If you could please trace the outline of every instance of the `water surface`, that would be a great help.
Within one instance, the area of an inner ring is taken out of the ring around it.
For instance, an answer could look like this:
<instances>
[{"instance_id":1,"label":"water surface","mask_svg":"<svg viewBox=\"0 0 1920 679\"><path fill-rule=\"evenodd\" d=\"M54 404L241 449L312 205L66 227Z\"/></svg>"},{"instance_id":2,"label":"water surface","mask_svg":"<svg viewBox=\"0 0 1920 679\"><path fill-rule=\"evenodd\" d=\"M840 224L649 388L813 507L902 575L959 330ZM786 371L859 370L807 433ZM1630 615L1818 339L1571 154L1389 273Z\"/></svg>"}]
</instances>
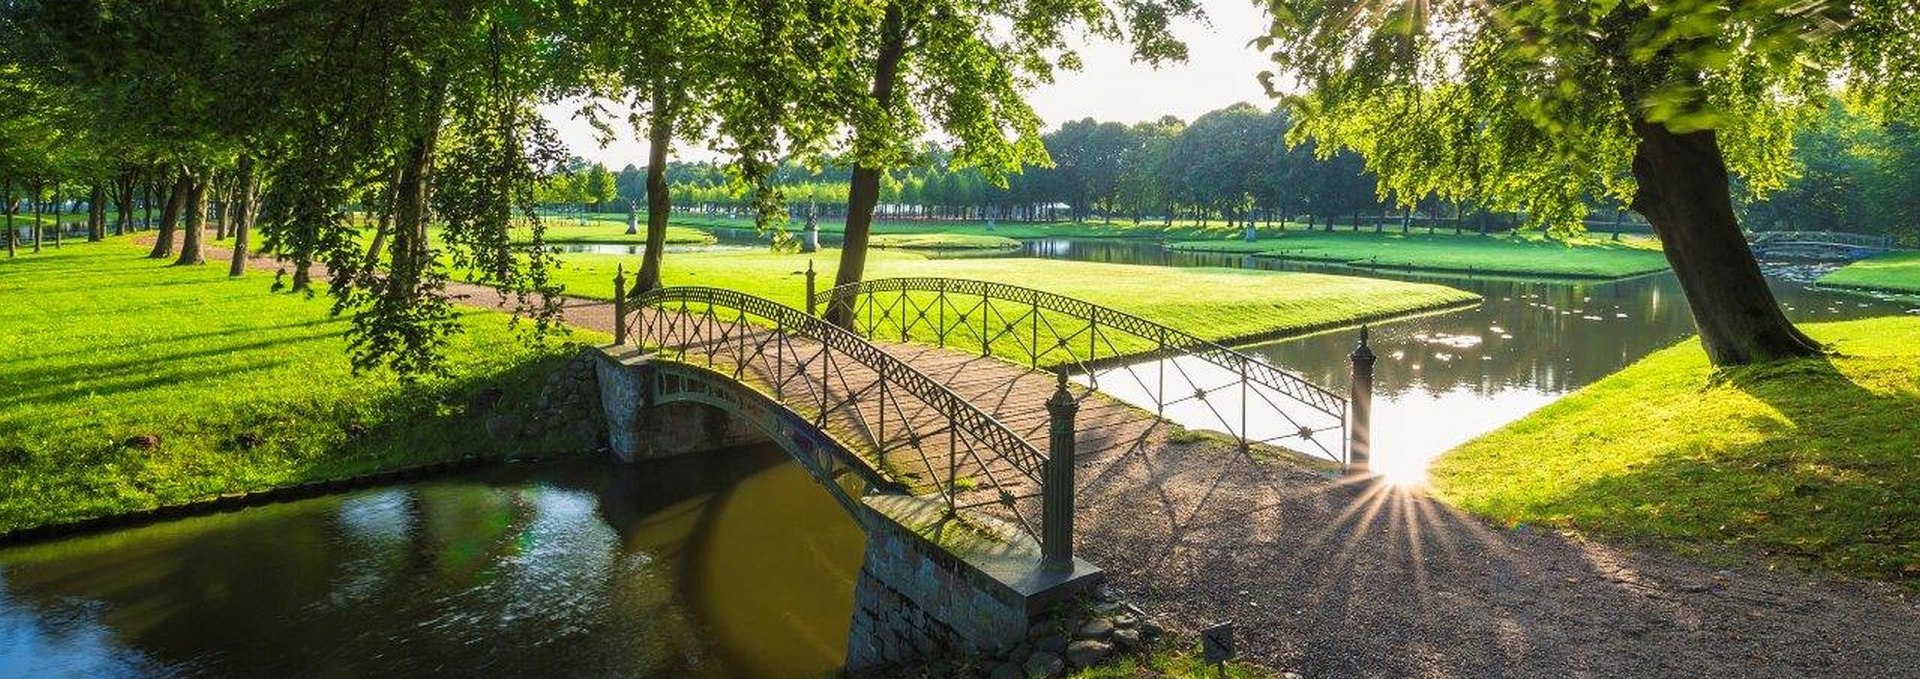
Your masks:
<instances>
[{"instance_id":1,"label":"water surface","mask_svg":"<svg viewBox=\"0 0 1920 679\"><path fill-rule=\"evenodd\" d=\"M0 677L264 676L341 677L440 675L503 676L807 677L840 667L864 537L845 511L778 449L755 449L630 467L578 461L519 465L456 477L200 517L0 552Z\"/></svg>"}]
</instances>

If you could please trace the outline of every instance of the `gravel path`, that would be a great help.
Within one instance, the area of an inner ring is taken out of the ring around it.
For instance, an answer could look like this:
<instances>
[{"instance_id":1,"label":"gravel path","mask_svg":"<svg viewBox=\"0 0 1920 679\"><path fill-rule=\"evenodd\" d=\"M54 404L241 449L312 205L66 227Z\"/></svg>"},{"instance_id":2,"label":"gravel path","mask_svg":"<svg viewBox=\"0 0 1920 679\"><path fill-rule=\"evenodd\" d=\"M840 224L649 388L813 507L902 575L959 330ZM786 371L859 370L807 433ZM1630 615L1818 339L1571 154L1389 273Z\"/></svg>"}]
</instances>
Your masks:
<instances>
[{"instance_id":1,"label":"gravel path","mask_svg":"<svg viewBox=\"0 0 1920 679\"><path fill-rule=\"evenodd\" d=\"M1215 621L1235 621L1243 655L1264 665L1317 677L1863 677L1920 678L1920 601L1890 585L1823 580L1754 566L1726 570L1660 551L1610 545L1559 532L1495 527L1412 490L1333 479L1283 460L1255 460L1226 443L1169 444L1164 431L1148 431L1133 445L1103 446L1079 471L1079 553L1105 568L1115 586L1159 619L1190 632ZM612 315L609 303L570 299L566 306L568 323L611 332ZM475 306L498 307L500 296L490 288L452 283L449 290ZM271 271L281 264L257 257L251 266ZM225 250L209 246L208 261L224 261Z\"/></svg>"},{"instance_id":2,"label":"gravel path","mask_svg":"<svg viewBox=\"0 0 1920 679\"><path fill-rule=\"evenodd\" d=\"M1920 605L1892 586L1824 581L1748 567L1727 571L1661 552L1618 547L1551 531L1498 529L1412 490L1332 480L1284 462L1257 462L1227 444L1203 443L1134 452L1083 476L1081 551L1147 610L1190 629L1217 620L1234 620L1245 654L1265 665L1319 677L1920 677Z\"/></svg>"}]
</instances>

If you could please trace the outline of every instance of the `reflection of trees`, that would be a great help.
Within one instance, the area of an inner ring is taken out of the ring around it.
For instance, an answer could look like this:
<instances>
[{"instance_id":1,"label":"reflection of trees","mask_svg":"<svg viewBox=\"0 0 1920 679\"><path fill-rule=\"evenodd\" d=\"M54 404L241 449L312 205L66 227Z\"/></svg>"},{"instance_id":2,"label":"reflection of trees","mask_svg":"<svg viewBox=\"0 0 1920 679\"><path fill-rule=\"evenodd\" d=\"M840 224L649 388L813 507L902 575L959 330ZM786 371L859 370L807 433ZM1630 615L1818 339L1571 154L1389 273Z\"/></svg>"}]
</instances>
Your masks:
<instances>
[{"instance_id":1,"label":"reflection of trees","mask_svg":"<svg viewBox=\"0 0 1920 679\"><path fill-rule=\"evenodd\" d=\"M1561 283L1449 278L1421 278L1482 294L1485 300L1481 307L1379 326L1375 331L1376 393L1391 397L1416 389L1433 395L1462 388L1482 396L1514 388L1558 393L1577 389L1693 334L1693 321L1676 281L1668 274L1620 281ZM1348 378L1347 354L1351 351L1355 333L1346 331L1257 347L1253 351L1320 384L1344 391ZM1835 320L1899 312L1896 305L1858 306L1859 299L1838 306L1839 314L1825 311L1837 297L1796 285L1776 284L1776 293L1797 319ZM1478 347L1457 348L1417 339L1418 334L1481 336ZM1491 327L1499 327L1513 338L1503 340Z\"/></svg>"},{"instance_id":2,"label":"reflection of trees","mask_svg":"<svg viewBox=\"0 0 1920 679\"><path fill-rule=\"evenodd\" d=\"M1660 276L1619 282L1562 284L1542 282L1455 279L1445 282L1484 295L1481 307L1380 326L1374 334L1375 353L1382 357L1376 369L1376 392L1389 398L1417 388L1431 394L1465 389L1482 396L1513 388L1558 392L1579 388L1691 333L1692 325L1684 305L1659 303L1658 299L1679 300L1677 286L1670 277ZM1348 373L1346 358L1354 340L1352 332L1340 332L1256 348L1260 354L1323 385L1345 387ZM1469 336L1482 338L1477 346L1457 347L1418 338L1422 336ZM1493 328L1499 328L1512 338L1504 339Z\"/></svg>"}]
</instances>

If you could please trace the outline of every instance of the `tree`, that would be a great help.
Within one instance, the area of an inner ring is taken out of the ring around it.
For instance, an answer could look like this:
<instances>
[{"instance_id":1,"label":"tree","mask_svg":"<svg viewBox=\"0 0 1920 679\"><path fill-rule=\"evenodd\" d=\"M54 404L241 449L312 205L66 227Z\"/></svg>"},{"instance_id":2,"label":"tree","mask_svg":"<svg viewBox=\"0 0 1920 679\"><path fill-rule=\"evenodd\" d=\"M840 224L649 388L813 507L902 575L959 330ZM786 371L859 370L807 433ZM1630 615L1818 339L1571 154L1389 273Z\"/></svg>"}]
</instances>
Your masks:
<instances>
[{"instance_id":1,"label":"tree","mask_svg":"<svg viewBox=\"0 0 1920 679\"><path fill-rule=\"evenodd\" d=\"M1276 73L1262 75L1271 91L1277 77L1305 86L1288 98L1301 116L1293 138L1319 140L1322 154L1357 151L1403 205L1430 194L1529 214L1536 222L1558 229L1577 229L1589 196L1608 196L1627 203L1653 224L1690 304L1703 345L1715 365L1735 365L1813 354L1818 347L1784 318L1743 239L1730 199L1729 180L1736 175L1761 194L1783 182L1794 131L1828 100L1830 78L1844 79L1855 94L1894 109L1911 110L1920 79L1920 58L1910 44L1920 19L1905 0L1865 0L1851 4L1766 0L1731 3L1654 3L1647 0L1499 0L1484 2L1379 4L1342 0L1274 0L1272 31L1256 42L1274 51Z\"/></svg>"},{"instance_id":2,"label":"tree","mask_svg":"<svg viewBox=\"0 0 1920 679\"><path fill-rule=\"evenodd\" d=\"M1151 63L1186 57L1185 47L1165 30L1173 18L1201 14L1194 0L1070 0L1063 2L1020 0L998 3L971 3L952 0L886 0L850 8L865 14L849 19L865 28L850 59L820 62L837 70L825 81L838 86L821 90L845 102L845 125L853 130L852 167L843 247L835 287L856 283L863 278L868 242L883 173L911 164L914 144L933 123L955 141L953 156L956 166L979 168L986 180L1000 186L1025 163L1048 164L1048 156L1038 137L1039 120L1023 98L1021 83L1050 80L1055 67L1075 68L1079 60L1065 49L1065 38L1077 32L1105 39L1130 40L1136 58ZM829 304L828 319L843 326L851 322L851 300L835 299Z\"/></svg>"}]
</instances>

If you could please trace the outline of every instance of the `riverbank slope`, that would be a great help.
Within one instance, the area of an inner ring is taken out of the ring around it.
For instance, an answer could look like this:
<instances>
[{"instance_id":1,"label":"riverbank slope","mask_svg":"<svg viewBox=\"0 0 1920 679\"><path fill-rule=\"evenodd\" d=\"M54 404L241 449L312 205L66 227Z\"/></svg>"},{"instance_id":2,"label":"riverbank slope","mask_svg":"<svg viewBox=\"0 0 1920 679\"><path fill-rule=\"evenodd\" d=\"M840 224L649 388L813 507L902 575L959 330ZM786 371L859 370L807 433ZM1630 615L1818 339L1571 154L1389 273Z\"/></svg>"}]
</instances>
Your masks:
<instances>
[{"instance_id":1,"label":"riverbank slope","mask_svg":"<svg viewBox=\"0 0 1920 679\"><path fill-rule=\"evenodd\" d=\"M1666 349L1504 428L1470 442L1442 456L1431 471L1434 493L1453 504L1507 525L1537 524L1572 528L1597 535L1654 540L1690 553L1733 552L1860 577L1920 585L1920 471L1914 426L1920 412L1920 318L1883 318L1802 326L1815 338L1830 345L1835 355L1715 372L1694 339Z\"/></svg>"},{"instance_id":2,"label":"riverbank slope","mask_svg":"<svg viewBox=\"0 0 1920 679\"><path fill-rule=\"evenodd\" d=\"M1667 270L1668 266L1655 241L1637 236L1620 241L1583 237L1561 240L1534 233L1490 236L1416 233L1393 232L1293 231L1253 241L1216 239L1177 242L1170 246L1174 250L1248 254L1265 258L1344 264L1357 267L1585 279L1616 279Z\"/></svg>"},{"instance_id":3,"label":"riverbank slope","mask_svg":"<svg viewBox=\"0 0 1920 679\"><path fill-rule=\"evenodd\" d=\"M122 237L99 243L70 243L60 250L0 262L6 305L0 305L0 343L13 349L8 361L0 362L0 392L8 395L0 414L0 532L199 501L214 497L499 452L471 405L484 389L502 389L501 409L523 409L559 355L525 347L507 326L507 314L460 308L462 329L447 349L452 376L409 385L386 373L351 374L344 336L351 320L328 316L329 300L269 292L270 273L229 279L225 266L177 267L145 258Z\"/></svg>"},{"instance_id":4,"label":"riverbank slope","mask_svg":"<svg viewBox=\"0 0 1920 679\"><path fill-rule=\"evenodd\" d=\"M1855 262L1822 276L1816 283L1830 287L1920 295L1920 252L1898 252Z\"/></svg>"}]
</instances>

